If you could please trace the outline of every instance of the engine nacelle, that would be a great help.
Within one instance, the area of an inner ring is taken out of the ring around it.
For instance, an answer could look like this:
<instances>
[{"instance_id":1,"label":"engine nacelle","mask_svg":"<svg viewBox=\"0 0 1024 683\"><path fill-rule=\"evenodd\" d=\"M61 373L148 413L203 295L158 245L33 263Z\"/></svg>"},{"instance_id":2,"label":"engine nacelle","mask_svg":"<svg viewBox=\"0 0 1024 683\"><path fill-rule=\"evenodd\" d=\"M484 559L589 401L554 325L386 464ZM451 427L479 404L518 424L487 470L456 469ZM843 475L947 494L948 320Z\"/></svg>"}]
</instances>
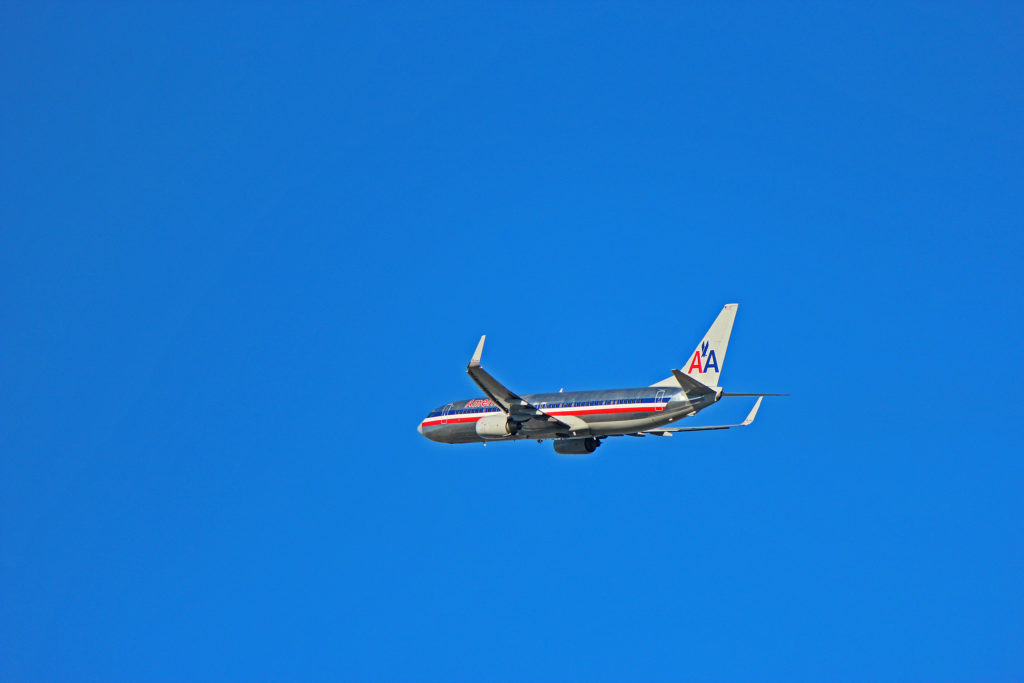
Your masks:
<instances>
[{"instance_id":1,"label":"engine nacelle","mask_svg":"<svg viewBox=\"0 0 1024 683\"><path fill-rule=\"evenodd\" d=\"M510 425L510 422L505 414L497 414L483 417L477 421L475 427L477 435L485 439L498 439L507 437L515 434L518 430L519 425L514 423Z\"/></svg>"},{"instance_id":2,"label":"engine nacelle","mask_svg":"<svg viewBox=\"0 0 1024 683\"><path fill-rule=\"evenodd\" d=\"M557 439L553 442L554 449L558 454L573 455L581 455L593 453L601 444L599 439L592 437L579 438Z\"/></svg>"}]
</instances>

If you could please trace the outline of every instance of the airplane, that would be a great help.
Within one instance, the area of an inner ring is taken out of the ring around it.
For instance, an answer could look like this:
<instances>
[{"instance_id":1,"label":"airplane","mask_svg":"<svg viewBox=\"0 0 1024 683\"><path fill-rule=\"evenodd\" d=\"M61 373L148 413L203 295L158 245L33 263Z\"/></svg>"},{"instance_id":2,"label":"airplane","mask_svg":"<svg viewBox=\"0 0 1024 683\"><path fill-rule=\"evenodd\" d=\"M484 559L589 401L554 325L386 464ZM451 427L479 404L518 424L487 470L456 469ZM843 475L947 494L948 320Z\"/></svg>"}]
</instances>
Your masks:
<instances>
[{"instance_id":1,"label":"airplane","mask_svg":"<svg viewBox=\"0 0 1024 683\"><path fill-rule=\"evenodd\" d=\"M482 335L466 371L487 397L450 402L437 408L421 421L417 429L420 434L433 441L450 444L535 439L539 441L552 440L556 453L567 455L592 454L606 437L621 436L643 437L648 435L669 436L681 432L720 430L751 425L765 396L784 396L788 394L746 393L727 393L720 385L720 378L738 304L725 305L690 357L685 371L673 369L671 376L647 387L518 395L507 388L482 368L481 359L486 335ZM758 397L746 418L738 424L706 426L675 426L678 421L696 414L725 397Z\"/></svg>"}]
</instances>

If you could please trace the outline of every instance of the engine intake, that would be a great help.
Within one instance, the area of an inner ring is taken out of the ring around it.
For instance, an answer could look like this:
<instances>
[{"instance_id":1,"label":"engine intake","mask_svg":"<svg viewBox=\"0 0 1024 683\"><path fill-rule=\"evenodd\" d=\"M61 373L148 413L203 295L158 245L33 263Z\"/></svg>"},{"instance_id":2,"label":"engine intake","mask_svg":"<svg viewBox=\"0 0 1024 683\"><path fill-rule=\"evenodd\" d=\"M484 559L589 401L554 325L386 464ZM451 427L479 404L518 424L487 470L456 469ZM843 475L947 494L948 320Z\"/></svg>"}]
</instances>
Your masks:
<instances>
[{"instance_id":1,"label":"engine intake","mask_svg":"<svg viewBox=\"0 0 1024 683\"><path fill-rule=\"evenodd\" d=\"M477 435L485 439L498 439L515 435L522 426L518 423L510 421L506 415L502 414L485 416L477 421L475 427Z\"/></svg>"},{"instance_id":2,"label":"engine intake","mask_svg":"<svg viewBox=\"0 0 1024 683\"><path fill-rule=\"evenodd\" d=\"M571 455L580 455L593 453L601 444L599 439L592 437L579 438L555 439L553 445L555 451L560 454Z\"/></svg>"}]
</instances>

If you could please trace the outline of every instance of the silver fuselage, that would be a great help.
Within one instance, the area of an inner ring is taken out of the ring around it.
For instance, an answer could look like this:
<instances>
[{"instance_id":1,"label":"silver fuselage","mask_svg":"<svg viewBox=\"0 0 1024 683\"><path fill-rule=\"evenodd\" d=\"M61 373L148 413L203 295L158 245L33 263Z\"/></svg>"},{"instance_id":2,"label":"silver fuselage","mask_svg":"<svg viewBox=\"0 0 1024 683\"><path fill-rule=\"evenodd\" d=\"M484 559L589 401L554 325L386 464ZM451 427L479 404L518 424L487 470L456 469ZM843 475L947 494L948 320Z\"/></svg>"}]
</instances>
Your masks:
<instances>
[{"instance_id":1,"label":"silver fuselage","mask_svg":"<svg viewBox=\"0 0 1024 683\"><path fill-rule=\"evenodd\" d=\"M529 439L555 439L585 435L597 437L636 433L664 426L702 410L718 400L718 394L705 394L689 397L681 388L643 387L641 388L549 393L523 395L523 399L544 413L565 421L582 420L585 424L583 431L577 428L570 435L562 428L546 426L541 420L533 420L513 435L494 438L482 438L477 431L477 422L484 417L502 415L502 410L486 398L456 401L437 408L421 421L417 431L431 440L446 443L461 443Z\"/></svg>"}]
</instances>

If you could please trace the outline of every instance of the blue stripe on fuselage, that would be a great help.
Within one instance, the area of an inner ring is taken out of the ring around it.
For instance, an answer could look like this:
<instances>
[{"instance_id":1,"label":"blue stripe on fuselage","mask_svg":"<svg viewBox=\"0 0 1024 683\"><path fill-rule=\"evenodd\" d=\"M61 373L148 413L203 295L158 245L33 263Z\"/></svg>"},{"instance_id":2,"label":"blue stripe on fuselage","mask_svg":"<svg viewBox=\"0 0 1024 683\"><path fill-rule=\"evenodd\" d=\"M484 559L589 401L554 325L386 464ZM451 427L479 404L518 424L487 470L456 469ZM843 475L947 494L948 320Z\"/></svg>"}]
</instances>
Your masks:
<instances>
[{"instance_id":1,"label":"blue stripe on fuselage","mask_svg":"<svg viewBox=\"0 0 1024 683\"><path fill-rule=\"evenodd\" d=\"M585 407L607 405L617 405L612 401L629 401L623 405L640 403L645 404L666 404L673 398L684 393L682 389L663 389L644 387L642 388L548 393L525 395L521 398L542 409L555 408ZM499 408L493 405L466 407L467 402L486 400L477 398L460 400L441 406L430 413L427 418L440 416L449 405L451 407L447 414L466 414L492 412L500 412ZM662 397L658 398L658 393L663 393Z\"/></svg>"}]
</instances>

